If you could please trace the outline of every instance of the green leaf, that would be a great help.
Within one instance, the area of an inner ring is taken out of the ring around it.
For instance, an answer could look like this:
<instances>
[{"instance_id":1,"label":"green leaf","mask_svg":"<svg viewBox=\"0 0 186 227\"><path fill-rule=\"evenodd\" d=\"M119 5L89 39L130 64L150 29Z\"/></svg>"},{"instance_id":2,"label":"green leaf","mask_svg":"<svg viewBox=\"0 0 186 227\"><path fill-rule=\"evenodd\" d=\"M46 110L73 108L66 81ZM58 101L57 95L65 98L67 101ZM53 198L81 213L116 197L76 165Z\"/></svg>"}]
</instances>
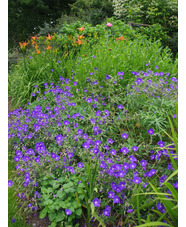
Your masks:
<instances>
[{"instance_id":1,"label":"green leaf","mask_svg":"<svg viewBox=\"0 0 186 227\"><path fill-rule=\"evenodd\" d=\"M169 224L171 225L170 221L166 216L166 215L168 212L167 211L163 214L160 212L156 210L151 210L156 213L161 217L157 220L158 222L161 221L163 219Z\"/></svg>"},{"instance_id":2,"label":"green leaf","mask_svg":"<svg viewBox=\"0 0 186 227\"><path fill-rule=\"evenodd\" d=\"M76 215L80 216L82 213L82 209L77 209L75 213L76 213Z\"/></svg>"},{"instance_id":3,"label":"green leaf","mask_svg":"<svg viewBox=\"0 0 186 227\"><path fill-rule=\"evenodd\" d=\"M53 189L56 189L60 187L58 186L60 186L58 182L54 181L53 184Z\"/></svg>"},{"instance_id":4,"label":"green leaf","mask_svg":"<svg viewBox=\"0 0 186 227\"><path fill-rule=\"evenodd\" d=\"M51 223L52 224L47 227L56 227L56 221L55 221Z\"/></svg>"},{"instance_id":5,"label":"green leaf","mask_svg":"<svg viewBox=\"0 0 186 227\"><path fill-rule=\"evenodd\" d=\"M66 194L64 191L60 190L57 192L57 197L61 198L60 199L64 197Z\"/></svg>"},{"instance_id":6,"label":"green leaf","mask_svg":"<svg viewBox=\"0 0 186 227\"><path fill-rule=\"evenodd\" d=\"M48 216L50 221L53 221L56 217L56 213L52 212L54 213L49 213L49 215Z\"/></svg>"},{"instance_id":7,"label":"green leaf","mask_svg":"<svg viewBox=\"0 0 186 227\"><path fill-rule=\"evenodd\" d=\"M57 214L56 218L56 222L62 222L60 221L64 220L65 216L64 217L64 212L61 212Z\"/></svg>"},{"instance_id":8,"label":"green leaf","mask_svg":"<svg viewBox=\"0 0 186 227\"><path fill-rule=\"evenodd\" d=\"M44 205L50 205L54 202L50 199L49 199L45 201L44 200Z\"/></svg>"},{"instance_id":9,"label":"green leaf","mask_svg":"<svg viewBox=\"0 0 186 227\"><path fill-rule=\"evenodd\" d=\"M137 209L138 221L140 225L141 223L140 210L139 206L140 207L139 195L138 194L136 198L137 202ZM138 193L141 189L141 185L139 185L137 192Z\"/></svg>"},{"instance_id":10,"label":"green leaf","mask_svg":"<svg viewBox=\"0 0 186 227\"><path fill-rule=\"evenodd\" d=\"M48 200L50 196L51 195L45 194L44 193L42 197L44 201L45 200Z\"/></svg>"},{"instance_id":11,"label":"green leaf","mask_svg":"<svg viewBox=\"0 0 186 227\"><path fill-rule=\"evenodd\" d=\"M48 211L47 207L45 207L40 213L40 218L42 219L46 216Z\"/></svg>"},{"instance_id":12,"label":"green leaf","mask_svg":"<svg viewBox=\"0 0 186 227\"><path fill-rule=\"evenodd\" d=\"M168 227L172 226L163 222L148 222L150 223L146 223L141 225L135 226L138 227L145 227L156 226L157 227L158 225L165 226L170 226Z\"/></svg>"}]
</instances>

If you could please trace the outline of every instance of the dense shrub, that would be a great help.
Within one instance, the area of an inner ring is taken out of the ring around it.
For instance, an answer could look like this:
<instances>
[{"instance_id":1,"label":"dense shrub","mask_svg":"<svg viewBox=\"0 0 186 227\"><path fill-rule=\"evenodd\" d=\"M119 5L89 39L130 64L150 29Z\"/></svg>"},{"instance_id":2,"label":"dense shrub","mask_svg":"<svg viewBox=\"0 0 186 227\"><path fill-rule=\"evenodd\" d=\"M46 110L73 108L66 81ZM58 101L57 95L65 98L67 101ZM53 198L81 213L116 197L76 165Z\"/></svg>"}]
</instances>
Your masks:
<instances>
[{"instance_id":1,"label":"dense shrub","mask_svg":"<svg viewBox=\"0 0 186 227\"><path fill-rule=\"evenodd\" d=\"M134 0L130 1L126 0L114 0L114 13L117 18L122 20L126 22L133 22L152 25L156 24L160 24L165 30L168 36L165 40L164 44L169 46L172 50L174 54L174 56L177 54L178 50L178 41L176 38L176 36L178 32L178 1L176 0L167 1L169 0L162 1L160 0L149 1L151 0L138 1Z\"/></svg>"},{"instance_id":2,"label":"dense shrub","mask_svg":"<svg viewBox=\"0 0 186 227\"><path fill-rule=\"evenodd\" d=\"M85 0L77 0L75 3L71 4L70 3L71 9L71 13L76 15L79 18L85 22L87 22L93 25L101 24L106 19L113 16L113 7L112 0L91 0L93 1Z\"/></svg>"}]
</instances>

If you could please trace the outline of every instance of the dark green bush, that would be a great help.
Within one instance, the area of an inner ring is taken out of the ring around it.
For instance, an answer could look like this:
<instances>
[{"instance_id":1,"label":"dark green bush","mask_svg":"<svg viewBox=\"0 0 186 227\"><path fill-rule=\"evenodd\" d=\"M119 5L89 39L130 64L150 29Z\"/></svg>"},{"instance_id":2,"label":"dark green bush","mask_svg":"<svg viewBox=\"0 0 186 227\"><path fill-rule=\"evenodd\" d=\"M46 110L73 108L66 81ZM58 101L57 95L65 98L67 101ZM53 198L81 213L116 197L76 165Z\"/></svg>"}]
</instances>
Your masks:
<instances>
[{"instance_id":1,"label":"dark green bush","mask_svg":"<svg viewBox=\"0 0 186 227\"><path fill-rule=\"evenodd\" d=\"M82 20L87 22L93 25L100 24L107 18L113 16L113 11L112 0L91 0L93 1L85 0L76 0L76 2L70 5L71 7L71 12L75 14L77 17L82 19Z\"/></svg>"}]
</instances>

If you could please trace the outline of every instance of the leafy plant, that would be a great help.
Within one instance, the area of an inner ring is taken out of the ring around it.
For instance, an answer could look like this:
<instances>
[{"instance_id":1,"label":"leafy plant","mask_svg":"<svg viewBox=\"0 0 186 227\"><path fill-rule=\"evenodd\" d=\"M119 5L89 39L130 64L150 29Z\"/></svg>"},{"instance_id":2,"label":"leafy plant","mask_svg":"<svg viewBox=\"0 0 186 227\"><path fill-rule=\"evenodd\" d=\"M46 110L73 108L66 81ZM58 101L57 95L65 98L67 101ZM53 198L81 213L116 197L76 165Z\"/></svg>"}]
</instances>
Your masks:
<instances>
[{"instance_id":1,"label":"leafy plant","mask_svg":"<svg viewBox=\"0 0 186 227\"><path fill-rule=\"evenodd\" d=\"M82 211L81 207L83 204L84 196L81 190L83 187L85 192L86 190L83 184L82 183L78 183L78 179L75 175L69 178L61 177L60 177L56 180L55 181L53 175L48 175L50 176L46 176L42 179L41 188L40 206L45 208L40 212L40 218L43 219L48 213L49 220L51 221L51 225L49 226L56 226L58 222L59 223L64 226L78 226L78 224L73 224L76 218L78 218L77 219L81 217Z\"/></svg>"}]
</instances>

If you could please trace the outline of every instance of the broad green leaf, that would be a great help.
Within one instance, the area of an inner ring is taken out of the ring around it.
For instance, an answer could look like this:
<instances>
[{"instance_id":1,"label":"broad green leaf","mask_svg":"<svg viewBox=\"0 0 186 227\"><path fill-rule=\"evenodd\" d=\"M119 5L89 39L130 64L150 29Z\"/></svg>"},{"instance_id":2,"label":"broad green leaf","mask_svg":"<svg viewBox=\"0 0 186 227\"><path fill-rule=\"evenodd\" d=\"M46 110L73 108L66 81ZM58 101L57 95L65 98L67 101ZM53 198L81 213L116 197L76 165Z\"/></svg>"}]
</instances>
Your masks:
<instances>
[{"instance_id":1,"label":"broad green leaf","mask_svg":"<svg viewBox=\"0 0 186 227\"><path fill-rule=\"evenodd\" d=\"M60 190L57 192L57 197L61 198L60 199L64 197L66 193L64 191Z\"/></svg>"},{"instance_id":2,"label":"broad green leaf","mask_svg":"<svg viewBox=\"0 0 186 227\"><path fill-rule=\"evenodd\" d=\"M82 209L78 209L75 211L76 215L80 216L82 213Z\"/></svg>"},{"instance_id":3,"label":"broad green leaf","mask_svg":"<svg viewBox=\"0 0 186 227\"><path fill-rule=\"evenodd\" d=\"M52 224L47 227L56 227L56 222L55 221L51 223Z\"/></svg>"},{"instance_id":4,"label":"broad green leaf","mask_svg":"<svg viewBox=\"0 0 186 227\"><path fill-rule=\"evenodd\" d=\"M157 227L158 225L165 226L169 226L169 227L172 225L167 224L163 222L151 222L147 223L140 225L134 227L145 227L156 226ZM174 226L172 226L172 227L173 227Z\"/></svg>"},{"instance_id":5,"label":"broad green leaf","mask_svg":"<svg viewBox=\"0 0 186 227\"><path fill-rule=\"evenodd\" d=\"M61 212L59 212L56 217L56 222L60 222L60 221L64 220L65 217L63 213Z\"/></svg>"},{"instance_id":6,"label":"broad green leaf","mask_svg":"<svg viewBox=\"0 0 186 227\"><path fill-rule=\"evenodd\" d=\"M45 207L40 213L40 218L42 219L46 216L48 211L47 207Z\"/></svg>"},{"instance_id":7,"label":"broad green leaf","mask_svg":"<svg viewBox=\"0 0 186 227\"><path fill-rule=\"evenodd\" d=\"M50 205L54 202L50 199L47 200L43 202L45 203L43 204L48 205Z\"/></svg>"},{"instance_id":8,"label":"broad green leaf","mask_svg":"<svg viewBox=\"0 0 186 227\"><path fill-rule=\"evenodd\" d=\"M53 213L49 213L49 215L48 216L50 221L53 221L56 217L56 213L54 211Z\"/></svg>"}]
</instances>

